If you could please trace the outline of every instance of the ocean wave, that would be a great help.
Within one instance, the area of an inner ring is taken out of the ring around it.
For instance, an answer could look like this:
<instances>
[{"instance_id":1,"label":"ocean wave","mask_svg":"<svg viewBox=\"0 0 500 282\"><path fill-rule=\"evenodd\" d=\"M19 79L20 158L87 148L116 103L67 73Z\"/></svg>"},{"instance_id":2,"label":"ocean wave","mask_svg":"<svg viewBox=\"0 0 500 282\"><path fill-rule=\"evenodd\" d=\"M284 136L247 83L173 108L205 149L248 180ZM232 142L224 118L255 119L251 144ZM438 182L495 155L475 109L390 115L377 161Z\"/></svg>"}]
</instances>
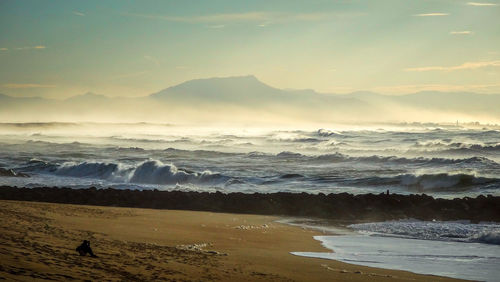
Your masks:
<instances>
[{"instance_id":1,"label":"ocean wave","mask_svg":"<svg viewBox=\"0 0 500 282\"><path fill-rule=\"evenodd\" d=\"M323 137L327 137L338 136L342 135L342 134L338 132L325 129L319 129L316 133L317 136Z\"/></svg>"},{"instance_id":2,"label":"ocean wave","mask_svg":"<svg viewBox=\"0 0 500 282\"><path fill-rule=\"evenodd\" d=\"M307 158L307 156L303 155L302 154L288 151L284 151L279 153L275 156L278 158L284 158L288 159L292 158L296 159L297 158Z\"/></svg>"},{"instance_id":3,"label":"ocean wave","mask_svg":"<svg viewBox=\"0 0 500 282\"><path fill-rule=\"evenodd\" d=\"M267 141L274 142L282 142L303 143L314 143L324 141L321 139L309 136L299 135L287 135L281 134L283 135L277 134L279 135L269 137Z\"/></svg>"},{"instance_id":4,"label":"ocean wave","mask_svg":"<svg viewBox=\"0 0 500 282\"><path fill-rule=\"evenodd\" d=\"M203 184L229 181L230 178L217 173L213 173L209 171L200 172L195 172L179 169L172 164L164 164L158 161L146 161L135 168L130 178L130 182L135 183L160 184L196 183L205 183Z\"/></svg>"},{"instance_id":5,"label":"ocean wave","mask_svg":"<svg viewBox=\"0 0 500 282\"><path fill-rule=\"evenodd\" d=\"M177 156L196 157L215 158L231 156L240 155L244 155L240 153L233 153L217 151L207 150L187 150L172 148L171 147L164 150L162 151L166 153L170 156Z\"/></svg>"},{"instance_id":6,"label":"ocean wave","mask_svg":"<svg viewBox=\"0 0 500 282\"><path fill-rule=\"evenodd\" d=\"M467 164L483 164L491 166L498 166L499 164L494 161L484 157L456 158L458 159L450 158L431 158L421 157L411 158L392 156L382 156L378 155L366 156L351 156L337 152L332 154L314 155L309 156L294 152L284 151L277 154L276 157L280 159L290 159L306 161L342 162L353 162L376 163L410 164L433 165Z\"/></svg>"},{"instance_id":7,"label":"ocean wave","mask_svg":"<svg viewBox=\"0 0 500 282\"><path fill-rule=\"evenodd\" d=\"M461 153L470 152L500 152L500 143L486 144L473 143L455 142L451 142L451 140L435 140L433 141L417 142L412 146L415 148L421 148L435 150L440 150L444 151Z\"/></svg>"},{"instance_id":8,"label":"ocean wave","mask_svg":"<svg viewBox=\"0 0 500 282\"><path fill-rule=\"evenodd\" d=\"M472 241L475 242L481 243L490 244L500 245L500 232L498 231L496 232L484 232L477 235L472 238Z\"/></svg>"},{"instance_id":9,"label":"ocean wave","mask_svg":"<svg viewBox=\"0 0 500 282\"><path fill-rule=\"evenodd\" d=\"M282 179L286 179L299 178L304 178L304 175L299 174L295 173L287 173L289 174L285 174L278 176Z\"/></svg>"},{"instance_id":10,"label":"ocean wave","mask_svg":"<svg viewBox=\"0 0 500 282\"><path fill-rule=\"evenodd\" d=\"M87 177L104 179L108 179L112 176L119 171L118 165L113 163L93 163L87 162L77 163L67 162L59 166L54 172L56 175L76 177Z\"/></svg>"},{"instance_id":11,"label":"ocean wave","mask_svg":"<svg viewBox=\"0 0 500 282\"><path fill-rule=\"evenodd\" d=\"M112 136L107 138L117 141L133 142L144 143L170 143L173 141L163 139L159 139L137 138L116 136Z\"/></svg>"},{"instance_id":12,"label":"ocean wave","mask_svg":"<svg viewBox=\"0 0 500 282\"><path fill-rule=\"evenodd\" d=\"M61 143L53 142L38 140L28 140L24 143L27 145L31 145L31 146L35 145L50 146L68 146L68 147L72 146L77 147L82 146L86 146L90 144L88 144L76 141L71 142L67 143Z\"/></svg>"},{"instance_id":13,"label":"ocean wave","mask_svg":"<svg viewBox=\"0 0 500 282\"><path fill-rule=\"evenodd\" d=\"M465 164L478 164L495 165L499 165L494 161L484 157L475 157L458 159L448 158L426 158L424 157L410 158L391 156L386 156L372 155L374 156L358 157L348 157L347 160L354 161L382 163L412 164L435 165Z\"/></svg>"},{"instance_id":14,"label":"ocean wave","mask_svg":"<svg viewBox=\"0 0 500 282\"><path fill-rule=\"evenodd\" d=\"M500 245L500 224L484 223L474 224L464 221L453 221L449 222L437 221L399 220L397 221L376 222L368 223L354 224L347 226L357 231L374 236L384 236L428 240L452 241L465 242L470 242Z\"/></svg>"},{"instance_id":15,"label":"ocean wave","mask_svg":"<svg viewBox=\"0 0 500 282\"><path fill-rule=\"evenodd\" d=\"M263 152L255 151L253 151L248 153L247 152L246 157L255 158L269 157L271 155Z\"/></svg>"},{"instance_id":16,"label":"ocean wave","mask_svg":"<svg viewBox=\"0 0 500 282\"><path fill-rule=\"evenodd\" d=\"M30 160L27 163L22 166L21 165L18 169L25 172L45 172L49 173L54 172L57 170L58 166L57 164L45 161L38 159L34 158Z\"/></svg>"},{"instance_id":17,"label":"ocean wave","mask_svg":"<svg viewBox=\"0 0 500 282\"><path fill-rule=\"evenodd\" d=\"M37 140L28 140L24 143L27 145L36 146L34 145L48 146L57 144L57 143L45 141Z\"/></svg>"},{"instance_id":18,"label":"ocean wave","mask_svg":"<svg viewBox=\"0 0 500 282\"><path fill-rule=\"evenodd\" d=\"M444 153L449 153L465 155L466 154L493 154L498 155L500 152L500 144L494 145L483 145L475 144L477 145L466 146L468 147L454 148L448 149L441 151Z\"/></svg>"},{"instance_id":19,"label":"ocean wave","mask_svg":"<svg viewBox=\"0 0 500 282\"><path fill-rule=\"evenodd\" d=\"M483 188L487 187L491 188L495 187L500 189L500 179L494 178L483 177L470 174L459 173L455 174L449 173L440 173L436 174L403 174L395 176L381 177L372 177L350 180L348 184L352 184L362 186L400 186L405 187L406 190L420 192L443 192L445 191L454 192L471 190L479 187Z\"/></svg>"},{"instance_id":20,"label":"ocean wave","mask_svg":"<svg viewBox=\"0 0 500 282\"><path fill-rule=\"evenodd\" d=\"M441 173L439 174L425 174L421 175L405 174L396 177L402 185L418 191L446 191L451 190L455 191L460 190L467 190L481 185L492 184L497 184L500 188L500 179L483 177L462 173L456 174Z\"/></svg>"},{"instance_id":21,"label":"ocean wave","mask_svg":"<svg viewBox=\"0 0 500 282\"><path fill-rule=\"evenodd\" d=\"M125 183L164 184L181 184L185 183L206 184L211 184L222 183L227 181L231 178L217 173L213 173L209 171L196 172L185 169L179 168L172 164L165 164L156 160L151 160L142 162L137 165L126 165L118 163L92 162L83 162L79 163L71 162L65 162L61 164L47 162L39 160L31 160L27 165L19 169L22 171L45 174L51 174L60 176L101 179L114 182Z\"/></svg>"}]
</instances>

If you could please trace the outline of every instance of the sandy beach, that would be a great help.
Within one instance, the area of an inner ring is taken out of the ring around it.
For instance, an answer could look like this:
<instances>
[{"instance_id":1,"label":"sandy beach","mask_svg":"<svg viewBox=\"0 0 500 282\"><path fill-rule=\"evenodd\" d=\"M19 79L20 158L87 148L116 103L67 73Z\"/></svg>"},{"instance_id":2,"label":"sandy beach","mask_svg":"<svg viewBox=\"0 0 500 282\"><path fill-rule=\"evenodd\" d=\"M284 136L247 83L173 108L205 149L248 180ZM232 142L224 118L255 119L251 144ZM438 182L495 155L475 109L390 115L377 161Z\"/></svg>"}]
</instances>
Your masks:
<instances>
[{"instance_id":1,"label":"sandy beach","mask_svg":"<svg viewBox=\"0 0 500 282\"><path fill-rule=\"evenodd\" d=\"M336 261L294 256L289 252L298 251L329 252L312 238L319 232L276 223L277 217L268 216L186 211L106 207L14 201L0 201L0 277L11 281L28 281L48 279L57 280L124 281L156 281L160 280L183 281L251 281L255 280L268 281L438 281L453 281L448 278L414 274L409 272L379 269L342 263ZM88 239L98 258L77 256L75 249L84 239Z\"/></svg>"}]
</instances>

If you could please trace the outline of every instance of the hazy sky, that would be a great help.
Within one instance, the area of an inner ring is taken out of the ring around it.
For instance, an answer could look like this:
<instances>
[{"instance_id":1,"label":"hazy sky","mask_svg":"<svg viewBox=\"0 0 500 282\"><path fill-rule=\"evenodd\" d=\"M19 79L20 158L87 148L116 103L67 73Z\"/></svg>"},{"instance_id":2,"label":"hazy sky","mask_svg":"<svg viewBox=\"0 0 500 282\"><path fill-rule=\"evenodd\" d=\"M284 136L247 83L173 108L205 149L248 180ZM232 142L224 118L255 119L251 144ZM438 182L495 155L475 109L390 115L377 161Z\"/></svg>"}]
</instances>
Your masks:
<instances>
[{"instance_id":1,"label":"hazy sky","mask_svg":"<svg viewBox=\"0 0 500 282\"><path fill-rule=\"evenodd\" d=\"M67 97L91 91L111 96L121 95L132 96L145 95L193 78L253 74L269 85L281 88L311 88L322 92L343 93L358 90L370 90L385 93L407 93L421 90L468 91L487 93L500 93L500 0L493 0L473 2L457 0L379 0L237 1L233 0L223 1L42 1L0 0L0 93L21 96Z\"/></svg>"}]
</instances>

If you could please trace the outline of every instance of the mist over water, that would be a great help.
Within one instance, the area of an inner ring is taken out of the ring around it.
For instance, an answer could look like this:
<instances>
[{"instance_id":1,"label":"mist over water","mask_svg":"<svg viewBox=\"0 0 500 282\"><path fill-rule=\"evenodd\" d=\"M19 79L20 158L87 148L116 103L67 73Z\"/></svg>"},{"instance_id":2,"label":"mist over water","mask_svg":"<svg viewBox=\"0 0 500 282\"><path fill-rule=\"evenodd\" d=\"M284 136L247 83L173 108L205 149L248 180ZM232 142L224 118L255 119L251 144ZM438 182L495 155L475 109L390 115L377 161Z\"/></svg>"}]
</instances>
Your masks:
<instances>
[{"instance_id":1,"label":"mist over water","mask_svg":"<svg viewBox=\"0 0 500 282\"><path fill-rule=\"evenodd\" d=\"M268 193L281 191L299 193L384 193L388 190L401 194L422 193L444 198L485 195L500 195L500 130L496 128L466 128L458 126L408 125L311 127L307 128L197 127L176 126L167 124L25 123L21 124L0 124L0 167L28 177L0 177L0 185L27 187L48 186L79 188L95 187L99 188L144 189L221 192ZM315 237L335 253L293 253L298 255L340 260L344 262L462 278L494 281L498 275L499 224L493 223L402 221L355 224L349 226L352 232L339 236L327 236Z\"/></svg>"},{"instance_id":2,"label":"mist over water","mask_svg":"<svg viewBox=\"0 0 500 282\"><path fill-rule=\"evenodd\" d=\"M458 127L432 127L418 126L366 127L308 128L303 130L248 128L199 128L152 124L3 124L0 137L0 167L28 174L30 178L12 177L0 177L0 184L21 186L110 187L116 188L264 193L281 191L315 193L380 193L388 190L401 194L424 193L442 197L474 196L480 194L500 195L500 131L491 129L469 129Z\"/></svg>"},{"instance_id":3,"label":"mist over water","mask_svg":"<svg viewBox=\"0 0 500 282\"><path fill-rule=\"evenodd\" d=\"M0 199L86 204L278 215L308 215L312 218L280 218L279 222L321 231L325 236L314 237L333 252L314 253L299 249L291 254L369 266L483 281L500 281L500 216L496 205L500 200L500 0L470 1L435 0L431 1L285 1L197 1L94 1L0 1ZM339 280L346 277L364 280L412 279L406 274L346 267L320 262L307 272L299 260L277 263L270 274L264 260L247 267L244 263L272 252L274 258L285 257L288 246L307 246L294 240L270 250L269 245L294 235L275 236L271 225L240 225L235 232L243 231L224 245L231 253L221 252L218 237L227 239L229 226L181 224L173 216L164 228L153 223L159 215L140 213L147 230L128 232L136 226L122 226L121 213L98 212L110 226L98 229L108 236L91 236L92 211L37 217L33 209L1 202L2 228L17 227L0 236L2 246L16 251L0 253L0 277L41 278L67 280L103 274L105 280L203 279L250 280L282 279ZM91 240L103 268L84 271L98 264L82 264L68 271L63 267L74 261L60 243L83 239ZM89 188L205 192L213 193L171 193L84 189ZM192 241L199 237L179 235L195 230L201 236L209 230L205 243ZM322 193L378 194L358 196L347 195L311 196ZM218 263L227 254L234 269ZM200 264L210 265L210 272L194 270ZM474 221L439 221L439 219L469 218ZM57 231L61 237L39 244ZM383 218L399 221L364 222ZM170 271L171 261L182 268ZM112 253L120 247L120 260ZM139 258L145 267L134 267ZM51 220L65 221L52 227ZM429 196L399 196L425 193ZM127 233L128 243L118 232ZM231 254L239 248L239 259ZM178 231L167 230L174 224ZM252 246L257 250L245 253Z\"/></svg>"}]
</instances>

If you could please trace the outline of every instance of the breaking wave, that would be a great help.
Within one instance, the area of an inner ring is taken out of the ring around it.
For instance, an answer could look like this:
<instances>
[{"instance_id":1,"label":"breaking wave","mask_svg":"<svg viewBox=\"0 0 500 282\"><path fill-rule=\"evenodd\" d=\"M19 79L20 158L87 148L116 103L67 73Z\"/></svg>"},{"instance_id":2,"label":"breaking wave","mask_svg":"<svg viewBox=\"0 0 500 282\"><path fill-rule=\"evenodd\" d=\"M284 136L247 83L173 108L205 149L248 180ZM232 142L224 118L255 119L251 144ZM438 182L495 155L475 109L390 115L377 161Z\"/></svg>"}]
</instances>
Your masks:
<instances>
[{"instance_id":1,"label":"breaking wave","mask_svg":"<svg viewBox=\"0 0 500 282\"><path fill-rule=\"evenodd\" d=\"M459 158L455 159L451 158L429 158L423 157L411 158L391 156L381 156L377 155L356 157L347 155L340 153L327 154L312 156L304 155L299 153L284 151L277 154L276 157L280 159L290 159L306 161L344 162L354 162L377 163L413 164L438 165L461 164L483 164L491 166L500 166L498 163L485 157L481 157Z\"/></svg>"},{"instance_id":2,"label":"breaking wave","mask_svg":"<svg viewBox=\"0 0 500 282\"><path fill-rule=\"evenodd\" d=\"M487 244L491 244L500 245L500 232L484 232L477 235L472 238L473 242L483 243Z\"/></svg>"},{"instance_id":3,"label":"breaking wave","mask_svg":"<svg viewBox=\"0 0 500 282\"><path fill-rule=\"evenodd\" d=\"M482 177L469 174L459 173L459 174L437 173L439 174L424 174L420 175L408 174L404 174L392 177L373 177L354 180L354 184L372 186L401 186L406 187L407 190L420 192L457 191L465 191L479 187L483 188L486 186L500 188L500 179L494 178Z\"/></svg>"},{"instance_id":4,"label":"breaking wave","mask_svg":"<svg viewBox=\"0 0 500 282\"><path fill-rule=\"evenodd\" d=\"M409 173L404 170L395 170L391 168L414 164L425 171L435 171L436 167L452 165L456 167L465 162L465 167L474 167L478 172L487 167L491 172L500 165L486 158L476 157L465 159L382 157L384 156L354 157L338 153L326 155L308 156L292 152L282 152L276 155L257 152L245 154L220 153L211 151L187 151L175 149L168 149L158 153L166 154L173 159L182 159L186 157L191 159L214 158L207 166L212 167L222 161L239 160L238 169L246 169L246 173L235 172L232 167L222 170L224 174L200 170L190 170L156 160L144 160L139 158L124 158L109 162L94 162L46 161L34 159L12 169L21 173L105 180L111 185L120 184L157 184L161 185L192 184L232 187L236 189L256 189L260 191L280 191L292 188L296 190L312 188L312 193L317 186L325 192L336 191L337 187L352 188L351 192L362 191L376 191L388 189L392 191L428 193L437 192L463 192L493 190L500 190L500 179L492 174L477 175L473 173ZM376 165L368 175L355 170L339 171L334 166L332 171L302 168L310 163L321 168L324 164L349 162L339 167L356 167L361 163L371 163ZM285 163L300 164L300 166L274 170L266 166L258 167L247 166L245 162L257 159L276 165L277 161Z\"/></svg>"},{"instance_id":5,"label":"breaking wave","mask_svg":"<svg viewBox=\"0 0 500 282\"><path fill-rule=\"evenodd\" d=\"M25 166L21 168L21 171L46 174L52 174L60 176L102 179L115 182L130 183L159 184L180 184L184 183L207 184L221 183L231 179L218 173L213 173L209 171L197 172L179 168L172 164L165 164L156 160L151 160L143 162L135 166L112 163L94 162L83 162L79 163L69 162L65 162L61 164L56 164L39 160L32 160Z\"/></svg>"},{"instance_id":6,"label":"breaking wave","mask_svg":"<svg viewBox=\"0 0 500 282\"><path fill-rule=\"evenodd\" d=\"M337 136L342 135L342 134L338 132L325 129L319 129L316 133L317 136L326 137Z\"/></svg>"},{"instance_id":7,"label":"breaking wave","mask_svg":"<svg viewBox=\"0 0 500 282\"><path fill-rule=\"evenodd\" d=\"M397 177L402 185L424 191L429 190L447 190L451 188L453 190L466 190L480 185L491 184L496 184L500 186L500 179L481 177L473 175L465 174L455 174L441 173L439 174L428 174L418 175L406 174Z\"/></svg>"},{"instance_id":8,"label":"breaking wave","mask_svg":"<svg viewBox=\"0 0 500 282\"><path fill-rule=\"evenodd\" d=\"M81 163L63 163L61 166L57 167L54 173L58 175L76 177L87 177L104 179L108 179L116 173L120 172L119 171L118 165L113 163L94 163L85 162Z\"/></svg>"},{"instance_id":9,"label":"breaking wave","mask_svg":"<svg viewBox=\"0 0 500 282\"><path fill-rule=\"evenodd\" d=\"M485 223L473 224L468 222L454 221L450 222L434 221L403 220L394 221L354 224L347 226L363 233L372 234L376 236L384 236L428 240L471 242L500 245L500 224Z\"/></svg>"},{"instance_id":10,"label":"breaking wave","mask_svg":"<svg viewBox=\"0 0 500 282\"><path fill-rule=\"evenodd\" d=\"M162 184L192 183L202 184L200 183L214 183L226 181L230 178L221 175L217 173L213 173L209 171L200 172L202 173L178 169L177 167L172 164L164 164L158 161L148 161L143 163L133 170L130 180L130 182L135 183Z\"/></svg>"},{"instance_id":11,"label":"breaking wave","mask_svg":"<svg viewBox=\"0 0 500 282\"><path fill-rule=\"evenodd\" d=\"M434 150L438 150L446 152L461 153L478 153L476 152L491 153L500 152L500 143L492 144L465 143L463 142L451 142L451 140L433 140L435 141L417 142L412 146L415 148L420 148Z\"/></svg>"}]
</instances>

